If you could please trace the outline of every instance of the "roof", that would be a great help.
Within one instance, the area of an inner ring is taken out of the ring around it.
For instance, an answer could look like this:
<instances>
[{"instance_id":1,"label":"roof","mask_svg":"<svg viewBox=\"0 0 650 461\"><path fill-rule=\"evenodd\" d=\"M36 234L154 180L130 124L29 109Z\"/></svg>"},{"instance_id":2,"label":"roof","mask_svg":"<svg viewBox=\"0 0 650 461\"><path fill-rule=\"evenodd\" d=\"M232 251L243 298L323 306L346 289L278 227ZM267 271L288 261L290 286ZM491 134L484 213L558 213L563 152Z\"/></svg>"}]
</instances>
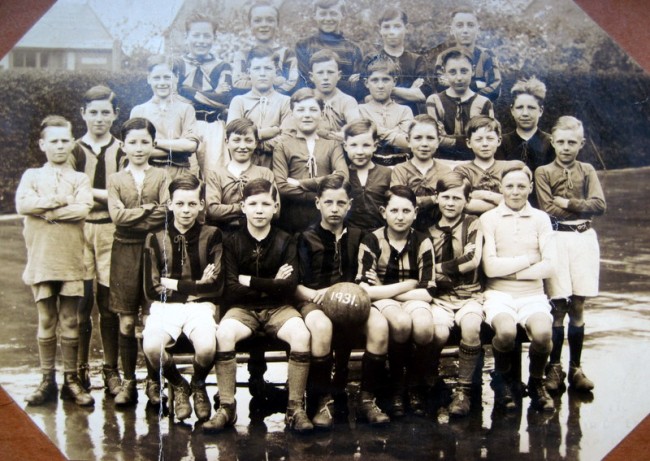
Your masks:
<instances>
[{"instance_id":1,"label":"roof","mask_svg":"<svg viewBox=\"0 0 650 461\"><path fill-rule=\"evenodd\" d=\"M16 45L16 48L80 49L113 49L114 39L107 30L89 5L76 3L70 3L58 1L43 16L25 35Z\"/></svg>"}]
</instances>

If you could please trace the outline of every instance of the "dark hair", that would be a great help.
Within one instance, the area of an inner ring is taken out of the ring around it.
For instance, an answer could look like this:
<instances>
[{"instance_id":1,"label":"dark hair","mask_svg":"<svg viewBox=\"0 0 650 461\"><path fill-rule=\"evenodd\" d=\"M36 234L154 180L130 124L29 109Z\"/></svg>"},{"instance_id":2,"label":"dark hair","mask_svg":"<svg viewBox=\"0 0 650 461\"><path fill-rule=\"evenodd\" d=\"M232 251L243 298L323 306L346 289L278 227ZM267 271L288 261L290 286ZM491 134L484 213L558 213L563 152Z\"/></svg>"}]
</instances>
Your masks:
<instances>
[{"instance_id":1,"label":"dark hair","mask_svg":"<svg viewBox=\"0 0 650 461\"><path fill-rule=\"evenodd\" d=\"M115 112L117 109L117 105L118 103L116 94L112 90L106 86L102 85L98 85L94 86L84 93L82 101L84 105L84 108L93 101L99 101L106 100L110 102Z\"/></svg>"},{"instance_id":2,"label":"dark hair","mask_svg":"<svg viewBox=\"0 0 650 461\"><path fill-rule=\"evenodd\" d=\"M343 137L345 141L347 138L357 136L366 133L371 132L373 140L378 141L378 136L377 127L375 123L371 120L362 118L355 121L349 123L344 126L343 131Z\"/></svg>"},{"instance_id":3,"label":"dark hair","mask_svg":"<svg viewBox=\"0 0 650 461\"><path fill-rule=\"evenodd\" d=\"M256 59L271 57L275 66L277 70L279 63L279 57L270 47L266 46L254 46L248 53L246 59L246 68L249 69L252 60L258 58Z\"/></svg>"},{"instance_id":4,"label":"dark hair","mask_svg":"<svg viewBox=\"0 0 650 461\"><path fill-rule=\"evenodd\" d=\"M248 13L248 21L250 25L250 23L252 19L252 13L254 9L262 7L269 7L275 10L277 22L279 23L279 11L277 7L268 1L261 0L256 2L249 8Z\"/></svg>"},{"instance_id":5,"label":"dark hair","mask_svg":"<svg viewBox=\"0 0 650 461\"><path fill-rule=\"evenodd\" d=\"M148 119L140 117L136 117L128 120L123 124L120 130L121 139L124 141L130 131L143 129L147 130L150 135L152 140L155 140L156 134L156 129L154 125Z\"/></svg>"},{"instance_id":6,"label":"dark hair","mask_svg":"<svg viewBox=\"0 0 650 461\"><path fill-rule=\"evenodd\" d=\"M377 71L380 72L385 72L395 79L398 75L398 69L396 63L391 59L384 57L381 55L377 55L369 60L367 64L365 69L364 78L369 78L373 72Z\"/></svg>"},{"instance_id":7,"label":"dark hair","mask_svg":"<svg viewBox=\"0 0 650 461\"><path fill-rule=\"evenodd\" d=\"M226 140L230 138L231 135L235 134L240 135L245 135L251 130L257 142L259 142L259 136L257 126L250 120L246 118L240 118L231 121L227 124L226 129Z\"/></svg>"},{"instance_id":8,"label":"dark hair","mask_svg":"<svg viewBox=\"0 0 650 461\"><path fill-rule=\"evenodd\" d=\"M485 128L489 131L495 131L500 138L502 133L501 124L495 119L491 117L483 115L479 115L471 118L467 125L465 130L466 138L468 140L471 138L472 134L482 128Z\"/></svg>"},{"instance_id":9,"label":"dark hair","mask_svg":"<svg viewBox=\"0 0 650 461\"><path fill-rule=\"evenodd\" d=\"M292 111L296 104L305 100L311 99L315 100L322 111L324 108L324 102L321 98L317 97L313 89L309 88L301 88L292 95L290 99L290 108Z\"/></svg>"},{"instance_id":10,"label":"dark hair","mask_svg":"<svg viewBox=\"0 0 650 461\"><path fill-rule=\"evenodd\" d=\"M42 120L40 124L40 137L42 138L44 134L46 128L53 127L58 127L69 128L72 137L72 123L62 116L58 115L49 115Z\"/></svg>"},{"instance_id":11,"label":"dark hair","mask_svg":"<svg viewBox=\"0 0 650 461\"><path fill-rule=\"evenodd\" d=\"M277 189L269 180L262 178L257 178L248 182L245 186L243 190L242 196L242 200L245 201L249 197L259 194L270 193L274 201L277 201L277 196L278 194Z\"/></svg>"},{"instance_id":12,"label":"dark hair","mask_svg":"<svg viewBox=\"0 0 650 461\"><path fill-rule=\"evenodd\" d=\"M215 21L209 17L201 13L195 12L188 17L185 22L185 29L186 35L190 29L192 24L199 23L210 23L213 33L217 31L217 25Z\"/></svg>"},{"instance_id":13,"label":"dark hair","mask_svg":"<svg viewBox=\"0 0 650 461\"><path fill-rule=\"evenodd\" d=\"M404 25L408 25L408 16L402 9L392 7L385 10L378 20L378 24L381 26L382 23L387 21L394 20L398 19L402 21Z\"/></svg>"},{"instance_id":14,"label":"dark hair","mask_svg":"<svg viewBox=\"0 0 650 461\"><path fill-rule=\"evenodd\" d=\"M532 183L533 179L533 174L529 167L521 163L517 162L507 167L502 171L501 177L501 181L509 174L513 172L522 171L528 178Z\"/></svg>"},{"instance_id":15,"label":"dark hair","mask_svg":"<svg viewBox=\"0 0 650 461\"><path fill-rule=\"evenodd\" d=\"M314 10L315 10L319 8L323 9L327 9L335 7L340 5L342 14L343 13L345 13L345 5L343 1L341 0L316 0L314 3Z\"/></svg>"},{"instance_id":16,"label":"dark hair","mask_svg":"<svg viewBox=\"0 0 650 461\"><path fill-rule=\"evenodd\" d=\"M198 190L199 192L199 197L203 197L203 185L201 181L195 176L189 173L185 173L180 175L173 179L169 185L169 194L170 200L173 199L174 192L177 190L187 190L191 191Z\"/></svg>"},{"instance_id":17,"label":"dark hair","mask_svg":"<svg viewBox=\"0 0 650 461\"><path fill-rule=\"evenodd\" d=\"M451 10L451 19L453 20L456 15L461 13L474 15L473 16L477 19L478 22L478 19L476 12L470 5L466 4L460 4Z\"/></svg>"},{"instance_id":18,"label":"dark hair","mask_svg":"<svg viewBox=\"0 0 650 461\"><path fill-rule=\"evenodd\" d=\"M337 53L331 50L327 49L321 49L312 55L309 60L309 69L312 70L314 64L326 62L333 61L337 64L337 68L341 69L340 68L340 59Z\"/></svg>"},{"instance_id":19,"label":"dark hair","mask_svg":"<svg viewBox=\"0 0 650 461\"><path fill-rule=\"evenodd\" d=\"M384 206L387 206L393 196L404 198L408 200L412 203L414 207L417 207L417 198L415 194L411 188L407 186L403 185L395 185L391 186L384 196Z\"/></svg>"},{"instance_id":20,"label":"dark hair","mask_svg":"<svg viewBox=\"0 0 650 461\"><path fill-rule=\"evenodd\" d=\"M457 172L450 172L438 180L436 186L436 190L438 194L442 193L454 188L461 187L466 200L469 200L472 188L471 184L467 178L461 174Z\"/></svg>"},{"instance_id":21,"label":"dark hair","mask_svg":"<svg viewBox=\"0 0 650 461\"><path fill-rule=\"evenodd\" d=\"M467 59L471 66L473 66L472 56L467 48L463 47L451 47L444 51L443 52L440 57L440 62L444 67L450 59L456 59L463 58Z\"/></svg>"},{"instance_id":22,"label":"dark hair","mask_svg":"<svg viewBox=\"0 0 650 461\"><path fill-rule=\"evenodd\" d=\"M321 197L326 190L333 190L344 189L349 199L351 195L351 184L346 180L344 176L335 173L326 176L322 178L318 186L317 193L317 197Z\"/></svg>"},{"instance_id":23,"label":"dark hair","mask_svg":"<svg viewBox=\"0 0 650 461\"><path fill-rule=\"evenodd\" d=\"M430 125L434 127L437 136L439 137L440 133L437 120L431 116L427 114L422 114L415 116L413 120L410 124L408 128L407 133L409 137L414 127L420 124Z\"/></svg>"},{"instance_id":24,"label":"dark hair","mask_svg":"<svg viewBox=\"0 0 650 461\"><path fill-rule=\"evenodd\" d=\"M511 94L513 97L513 106L518 96L525 94L529 95L535 98L540 106L543 106L546 95L546 85L534 76L527 79L521 79L516 81L511 90Z\"/></svg>"},{"instance_id":25,"label":"dark hair","mask_svg":"<svg viewBox=\"0 0 650 461\"><path fill-rule=\"evenodd\" d=\"M174 60L169 57L165 55L151 55L147 60L147 70L149 74L156 66L161 65L166 65L171 71L174 75L179 76L179 69Z\"/></svg>"}]
</instances>

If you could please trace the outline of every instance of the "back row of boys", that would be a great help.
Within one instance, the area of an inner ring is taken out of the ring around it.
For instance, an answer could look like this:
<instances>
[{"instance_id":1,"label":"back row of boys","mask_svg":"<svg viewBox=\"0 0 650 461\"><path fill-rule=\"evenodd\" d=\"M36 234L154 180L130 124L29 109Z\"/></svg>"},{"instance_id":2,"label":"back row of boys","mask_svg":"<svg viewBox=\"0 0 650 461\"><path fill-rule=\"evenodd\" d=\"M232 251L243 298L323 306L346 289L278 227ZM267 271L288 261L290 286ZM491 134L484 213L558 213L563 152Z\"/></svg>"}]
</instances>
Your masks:
<instances>
[{"instance_id":1,"label":"back row of boys","mask_svg":"<svg viewBox=\"0 0 650 461\"><path fill-rule=\"evenodd\" d=\"M497 375L496 399L510 409L515 406L508 351L513 347L517 322L526 327L532 341L530 390L534 405L545 410L554 408L542 382L546 367L547 387L558 389L564 380L559 362L564 333L563 318L569 311L570 383L583 391L594 387L580 369L584 297L597 293L598 246L589 219L604 211L604 199L593 167L575 160L585 138L581 124L570 116L560 119L552 131L557 160L536 172L539 203L557 219L558 240L568 247L558 253L567 258L574 250L583 256L561 262L560 285L549 290L556 306L553 316L541 283L554 272L555 242L548 216L526 204L532 189L532 172L522 164L493 161L501 136L499 123L489 117L474 117L467 126L466 139L476 158L450 175L450 168L432 159L441 141L436 120L426 115L415 117L405 135L413 158L391 170L372 162L379 138L375 125L367 119L351 123L342 131L350 166L349 170L339 142L321 139L317 134L323 103L310 88L297 91L290 103L296 122L296 135L277 145L273 157L273 173L251 163L260 136L254 122L237 118L227 125L227 143L232 159L225 169L208 175L208 217L216 220L227 235L196 222L204 203L196 177L179 174L169 187L166 171L148 165L149 156L156 151L156 129L148 119L134 117L122 127L122 147L129 164L105 180L120 155L105 148L115 143L108 129L117 114L114 94L102 86L88 91L82 113L89 131L79 143L90 143L102 132L110 141L97 156L86 155L85 175L76 176L67 166L73 145L69 122L55 118L45 119L39 144L48 157L47 166L26 172L16 194L19 213L25 214L28 261L24 280L33 286L39 312L39 349L45 379L28 401L35 405L55 397L54 364L58 295L66 382L61 393L83 405L93 404L87 390L87 366L81 365L82 384L77 373L78 336L89 340L90 325L87 319L78 330L70 318L71 300L86 292L86 319L92 302L92 281L96 276L105 359L104 380L117 405L136 402L135 363L138 348L133 329L142 298L141 267L149 296L166 303L154 303L145 328L143 345L149 370L148 397L160 401L159 366L176 391L178 417L190 417L189 393L199 420L208 420L211 410L204 383L215 352L222 407L204 427L215 431L234 423L234 345L260 327L290 343L288 425L299 431L331 426L331 323L319 308L325 288L338 281L357 279L375 302L366 327L367 348L363 363L361 414L374 424L386 423L389 417L374 404L373 392L388 352L394 394L391 409L393 416L403 415L407 361L415 367L434 364L455 320L461 327L460 383L449 409L453 415L469 413L469 387L480 347L478 332L484 316L496 333L493 345ZM92 205L88 176L93 179L94 210L84 228L86 252L55 248L67 257L43 260L44 248L53 245L50 222L80 223ZM194 343L196 352L192 385L183 380L164 351L183 331ZM220 276L225 278L224 303L230 307L212 341L214 304L199 302L219 289ZM414 412L423 412L423 370L410 370L408 401ZM283 200L283 228L303 232L296 246L290 235L270 226L279 204L273 178ZM310 372L318 402L311 421L302 408L302 395ZM477 270L481 253L489 289L482 295ZM164 223L167 206L174 214L174 226L150 235ZM303 317L287 304L295 291ZM351 222L356 218L364 230L378 229L362 237ZM464 209L483 214L480 229L475 218L463 214ZM119 348L125 380L121 384L116 360ZM409 361L411 339L420 360ZM86 273L75 258L86 256ZM321 221L307 230L310 215Z\"/></svg>"}]
</instances>

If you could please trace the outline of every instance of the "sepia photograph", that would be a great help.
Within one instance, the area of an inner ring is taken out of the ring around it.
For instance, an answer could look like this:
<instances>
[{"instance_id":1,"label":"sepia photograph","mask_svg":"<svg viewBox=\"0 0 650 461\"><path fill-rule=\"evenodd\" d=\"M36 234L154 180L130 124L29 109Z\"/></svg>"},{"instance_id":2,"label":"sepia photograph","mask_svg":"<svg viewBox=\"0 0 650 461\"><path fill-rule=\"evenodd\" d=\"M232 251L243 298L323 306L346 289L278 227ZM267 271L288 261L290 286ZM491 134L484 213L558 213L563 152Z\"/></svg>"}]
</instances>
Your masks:
<instances>
[{"instance_id":1,"label":"sepia photograph","mask_svg":"<svg viewBox=\"0 0 650 461\"><path fill-rule=\"evenodd\" d=\"M650 378L650 238L647 232L650 180L650 75L572 0L140 0L57 0L0 60L0 132L4 153L0 173L1 295L0 388L67 460L400 460L439 459L588 460L605 458L650 412L646 384ZM20 459L42 459L47 452L26 438Z\"/></svg>"}]
</instances>

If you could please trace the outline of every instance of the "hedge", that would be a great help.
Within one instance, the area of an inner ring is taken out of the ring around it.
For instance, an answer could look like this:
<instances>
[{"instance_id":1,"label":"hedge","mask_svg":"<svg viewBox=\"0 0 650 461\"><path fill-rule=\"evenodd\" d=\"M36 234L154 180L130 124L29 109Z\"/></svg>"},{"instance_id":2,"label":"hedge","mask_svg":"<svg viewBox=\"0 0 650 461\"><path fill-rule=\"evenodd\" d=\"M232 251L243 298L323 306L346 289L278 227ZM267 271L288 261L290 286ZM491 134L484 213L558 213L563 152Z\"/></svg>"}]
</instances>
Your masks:
<instances>
[{"instance_id":1,"label":"hedge","mask_svg":"<svg viewBox=\"0 0 650 461\"><path fill-rule=\"evenodd\" d=\"M0 170L0 213L14 213L14 191L24 170L41 164L46 160L38 147L38 126L43 117L49 114L61 114L73 122L75 137L81 136L85 130L80 114L81 96L84 91L94 85L105 84L112 88L119 97L120 114L113 131L127 119L132 107L148 99L151 94L144 74L133 72L110 73L104 72L12 71L0 72L0 137L3 141L3 161ZM585 123L588 141L581 158L599 169L610 169L650 165L650 76L639 73L620 74L610 73L575 73L571 75L552 71L538 77L547 84L548 95L541 124L542 129L549 130L554 120L561 115L575 115ZM496 114L506 133L514 128L509 112L510 99L507 91L518 76L506 72L503 84L504 91L496 106Z\"/></svg>"}]
</instances>

